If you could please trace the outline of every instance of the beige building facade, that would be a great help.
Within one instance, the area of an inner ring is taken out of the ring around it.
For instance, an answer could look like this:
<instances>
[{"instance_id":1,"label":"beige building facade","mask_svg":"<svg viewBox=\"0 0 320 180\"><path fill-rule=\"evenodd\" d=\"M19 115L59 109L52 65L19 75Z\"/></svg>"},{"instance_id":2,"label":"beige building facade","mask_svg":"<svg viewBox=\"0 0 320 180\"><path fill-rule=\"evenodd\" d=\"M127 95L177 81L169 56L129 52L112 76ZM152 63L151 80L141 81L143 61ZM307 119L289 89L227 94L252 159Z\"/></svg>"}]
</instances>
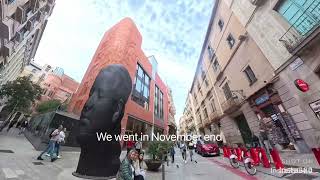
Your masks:
<instances>
[{"instance_id":1,"label":"beige building facade","mask_svg":"<svg viewBox=\"0 0 320 180\"><path fill-rule=\"evenodd\" d=\"M0 18L0 40L1 51L0 62L0 84L4 84L8 81L11 81L17 78L22 71L24 67L30 63L31 59L33 59L37 50L38 46L47 23L47 19L51 14L55 5L55 0L5 0L0 2L0 9L1 13Z\"/></svg>"},{"instance_id":2,"label":"beige building facade","mask_svg":"<svg viewBox=\"0 0 320 180\"><path fill-rule=\"evenodd\" d=\"M193 121L197 124L196 129L201 134L223 134L227 144L250 144L253 136L259 136L259 125L263 118L271 118L273 126L273 142L280 145L278 149L294 149L299 152L309 152L312 147L319 146L320 101L319 60L319 30L320 10L315 0L305 1L310 4L300 4L295 0L263 1L237 0L217 0L213 9L206 36L199 59L195 76L190 91L196 118L199 122ZM309 91L303 92L298 89L295 84L296 79L305 80L309 85ZM303 10L296 12L305 18L296 17L291 20L286 13L295 5ZM301 26L297 22L304 23L313 22L314 19L314 23ZM311 7L315 11L308 12ZM301 12L309 13L301 15ZM302 22L307 18L308 22Z\"/></svg>"}]
</instances>

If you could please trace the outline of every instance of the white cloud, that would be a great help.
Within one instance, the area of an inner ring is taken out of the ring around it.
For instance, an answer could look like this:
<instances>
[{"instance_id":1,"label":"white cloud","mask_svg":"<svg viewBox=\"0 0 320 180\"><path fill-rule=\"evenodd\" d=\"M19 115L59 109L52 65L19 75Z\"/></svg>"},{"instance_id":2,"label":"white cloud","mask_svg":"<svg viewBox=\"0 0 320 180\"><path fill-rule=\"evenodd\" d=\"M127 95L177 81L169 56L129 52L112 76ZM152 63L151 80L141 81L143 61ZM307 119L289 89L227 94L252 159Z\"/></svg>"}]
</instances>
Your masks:
<instances>
[{"instance_id":1,"label":"white cloud","mask_svg":"<svg viewBox=\"0 0 320 180\"><path fill-rule=\"evenodd\" d=\"M74 78L80 81L105 31L125 17L132 17L143 37L143 42L142 47L146 55L154 55L159 63L159 72L162 78L173 90L173 98L177 110L176 121L181 115L183 110L187 92L191 85L198 58L202 47L203 40L208 23L210 14L212 9L213 1L201 0L178 0L174 1L164 0L130 0L126 1L110 0L65 0L61 1L56 1L56 6L50 18L35 58L37 62L47 63L64 68L65 72Z\"/></svg>"}]
</instances>

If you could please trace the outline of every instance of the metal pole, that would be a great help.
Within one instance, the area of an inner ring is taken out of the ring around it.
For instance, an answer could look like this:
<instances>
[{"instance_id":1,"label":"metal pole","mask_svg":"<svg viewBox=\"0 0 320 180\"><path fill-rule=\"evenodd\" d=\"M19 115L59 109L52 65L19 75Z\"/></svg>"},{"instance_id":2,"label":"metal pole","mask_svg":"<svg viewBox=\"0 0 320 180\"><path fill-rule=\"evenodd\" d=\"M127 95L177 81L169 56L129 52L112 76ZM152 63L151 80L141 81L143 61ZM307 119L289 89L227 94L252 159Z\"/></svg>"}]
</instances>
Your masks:
<instances>
[{"instance_id":1,"label":"metal pole","mask_svg":"<svg viewBox=\"0 0 320 180\"><path fill-rule=\"evenodd\" d=\"M162 180L165 180L165 170L164 159L164 155L162 155Z\"/></svg>"}]
</instances>

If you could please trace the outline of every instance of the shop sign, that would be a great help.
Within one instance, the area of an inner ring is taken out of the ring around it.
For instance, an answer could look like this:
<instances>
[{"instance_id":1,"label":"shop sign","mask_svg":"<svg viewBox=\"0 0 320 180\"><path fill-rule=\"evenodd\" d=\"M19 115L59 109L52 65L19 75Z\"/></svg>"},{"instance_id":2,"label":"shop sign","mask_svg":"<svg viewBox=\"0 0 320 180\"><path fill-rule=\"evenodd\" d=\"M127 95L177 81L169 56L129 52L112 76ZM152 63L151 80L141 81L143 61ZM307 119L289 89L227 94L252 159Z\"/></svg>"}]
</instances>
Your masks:
<instances>
[{"instance_id":1,"label":"shop sign","mask_svg":"<svg viewBox=\"0 0 320 180\"><path fill-rule=\"evenodd\" d=\"M300 79L296 79L294 82L294 83L299 90L303 92L307 92L309 89L309 87L308 82L307 84L304 80Z\"/></svg>"},{"instance_id":2,"label":"shop sign","mask_svg":"<svg viewBox=\"0 0 320 180\"><path fill-rule=\"evenodd\" d=\"M294 71L295 70L303 64L303 60L302 62L301 58L298 57L298 58L289 65L292 71Z\"/></svg>"},{"instance_id":3,"label":"shop sign","mask_svg":"<svg viewBox=\"0 0 320 180\"><path fill-rule=\"evenodd\" d=\"M258 105L262 104L268 100L269 100L269 96L266 94L263 95L259 97L260 98L255 99L255 104Z\"/></svg>"},{"instance_id":4,"label":"shop sign","mask_svg":"<svg viewBox=\"0 0 320 180\"><path fill-rule=\"evenodd\" d=\"M309 104L311 108L319 120L320 118L320 99L314 102Z\"/></svg>"}]
</instances>

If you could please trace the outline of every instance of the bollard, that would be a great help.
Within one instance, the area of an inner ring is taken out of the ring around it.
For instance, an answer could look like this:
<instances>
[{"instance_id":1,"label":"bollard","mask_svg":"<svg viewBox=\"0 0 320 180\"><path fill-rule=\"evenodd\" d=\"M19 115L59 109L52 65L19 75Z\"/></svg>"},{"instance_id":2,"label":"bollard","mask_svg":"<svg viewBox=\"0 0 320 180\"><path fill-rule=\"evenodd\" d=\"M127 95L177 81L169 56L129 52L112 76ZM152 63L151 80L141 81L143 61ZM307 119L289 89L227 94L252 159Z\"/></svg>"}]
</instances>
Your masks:
<instances>
[{"instance_id":1,"label":"bollard","mask_svg":"<svg viewBox=\"0 0 320 180\"><path fill-rule=\"evenodd\" d=\"M230 158L229 157L227 150L227 147L225 145L223 148L223 153L224 157Z\"/></svg>"},{"instance_id":2,"label":"bollard","mask_svg":"<svg viewBox=\"0 0 320 180\"><path fill-rule=\"evenodd\" d=\"M283 169L284 167L284 166L281 159L279 154L277 150L274 148L273 148L270 153L271 153L272 158L274 162L276 169Z\"/></svg>"},{"instance_id":3,"label":"bollard","mask_svg":"<svg viewBox=\"0 0 320 180\"><path fill-rule=\"evenodd\" d=\"M250 150L250 154L253 161L253 164L256 166L258 166L260 162L259 151L258 153L258 148L251 148Z\"/></svg>"},{"instance_id":4,"label":"bollard","mask_svg":"<svg viewBox=\"0 0 320 180\"><path fill-rule=\"evenodd\" d=\"M268 168L272 167L271 166L265 150L264 148L259 148L261 154L261 158L263 166L263 167Z\"/></svg>"},{"instance_id":5,"label":"bollard","mask_svg":"<svg viewBox=\"0 0 320 180\"><path fill-rule=\"evenodd\" d=\"M232 153L231 154L232 149L229 147L227 147L227 151L228 157L229 158Z\"/></svg>"},{"instance_id":6,"label":"bollard","mask_svg":"<svg viewBox=\"0 0 320 180\"><path fill-rule=\"evenodd\" d=\"M320 165L320 148L312 148L312 150L316 158L319 165Z\"/></svg>"},{"instance_id":7,"label":"bollard","mask_svg":"<svg viewBox=\"0 0 320 180\"><path fill-rule=\"evenodd\" d=\"M238 157L238 161L242 161L242 152L241 147L240 149L239 147L235 149L237 157Z\"/></svg>"}]
</instances>

